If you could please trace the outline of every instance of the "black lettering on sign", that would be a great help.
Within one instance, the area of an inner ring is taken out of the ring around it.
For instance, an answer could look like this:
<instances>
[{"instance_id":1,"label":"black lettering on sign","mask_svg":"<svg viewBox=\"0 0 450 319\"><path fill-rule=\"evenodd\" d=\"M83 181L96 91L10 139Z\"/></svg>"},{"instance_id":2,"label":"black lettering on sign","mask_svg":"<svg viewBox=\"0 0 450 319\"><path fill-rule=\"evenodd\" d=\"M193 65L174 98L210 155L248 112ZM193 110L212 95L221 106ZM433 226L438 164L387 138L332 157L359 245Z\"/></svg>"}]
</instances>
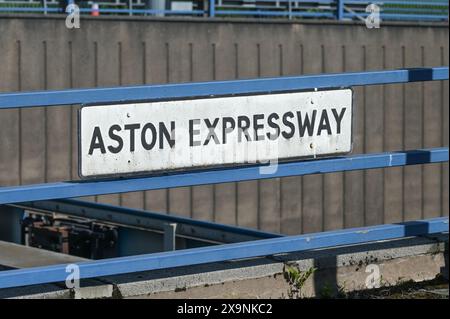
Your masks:
<instances>
[{"instance_id":1,"label":"black lettering on sign","mask_svg":"<svg viewBox=\"0 0 450 319\"><path fill-rule=\"evenodd\" d=\"M194 141L194 135L198 135L200 134L200 130L196 129L194 131L194 125L199 125L200 123L200 119L196 119L192 120L189 120L189 128L190 142L190 146L200 146L202 142L198 141Z\"/></svg>"},{"instance_id":2,"label":"black lettering on sign","mask_svg":"<svg viewBox=\"0 0 450 319\"><path fill-rule=\"evenodd\" d=\"M337 134L340 134L341 130L341 122L343 118L344 114L346 110L345 106L338 115L336 109L333 108L332 111L336 121L337 125Z\"/></svg>"},{"instance_id":3,"label":"black lettering on sign","mask_svg":"<svg viewBox=\"0 0 450 319\"><path fill-rule=\"evenodd\" d=\"M288 140L296 136L303 138L304 136L341 134L343 120L346 114L347 107L329 108L325 109L277 113L260 113L249 115L228 116L221 118L190 119L188 123L189 147L208 145L212 140L216 145L229 143L233 132L237 128L237 142L263 141L267 139L271 141L277 140L280 136ZM123 152L125 143L129 140L129 152L136 152L136 143L140 143L143 149L149 151L155 148L157 141L161 150L168 145L171 149L175 147L175 121L169 122L159 122L157 127L156 123L129 123L124 125L114 124L103 130L108 133L106 142L99 126L95 126L92 132L88 155L92 155L97 150L102 154L109 152L113 154ZM221 120L222 127L218 126ZM206 126L208 133L204 132ZM253 129L253 133L248 131Z\"/></svg>"},{"instance_id":4,"label":"black lettering on sign","mask_svg":"<svg viewBox=\"0 0 450 319\"><path fill-rule=\"evenodd\" d=\"M237 124L238 130L238 142L241 142L242 140L242 133L244 133L244 135L247 141L251 141L251 137L249 133L248 134L248 130L250 127L250 119L246 116L238 116ZM244 123L245 121L245 125Z\"/></svg>"},{"instance_id":5,"label":"black lettering on sign","mask_svg":"<svg viewBox=\"0 0 450 319\"><path fill-rule=\"evenodd\" d=\"M259 135L257 131L263 128L264 128L264 124L259 124L258 121L264 119L264 114L255 114L253 117L254 139L255 138L256 141L264 140L264 135Z\"/></svg>"},{"instance_id":6,"label":"black lettering on sign","mask_svg":"<svg viewBox=\"0 0 450 319\"><path fill-rule=\"evenodd\" d=\"M275 140L279 137L280 133L280 129L279 125L273 120L277 120L279 119L279 115L276 113L271 113L268 117L268 125L269 127L274 129L276 133L272 133L268 132L267 135L268 139L271 140Z\"/></svg>"},{"instance_id":7,"label":"black lettering on sign","mask_svg":"<svg viewBox=\"0 0 450 319\"><path fill-rule=\"evenodd\" d=\"M327 112L326 110L323 110L321 116L317 133L317 135L321 135L322 130L326 130L328 135L330 135L332 134L330 125L328 117Z\"/></svg>"},{"instance_id":8,"label":"black lettering on sign","mask_svg":"<svg viewBox=\"0 0 450 319\"><path fill-rule=\"evenodd\" d=\"M142 129L141 134L141 143L145 150L152 150L156 143L157 134L155 126L151 123L146 123ZM151 132L151 139L150 143L148 143L147 136L147 131L150 130Z\"/></svg>"},{"instance_id":9,"label":"black lettering on sign","mask_svg":"<svg viewBox=\"0 0 450 319\"><path fill-rule=\"evenodd\" d=\"M124 129L129 131L130 132L129 137L130 135L130 152L134 152L135 150L135 131L140 128L140 124L136 123L138 124L126 124L124 127Z\"/></svg>"},{"instance_id":10,"label":"black lettering on sign","mask_svg":"<svg viewBox=\"0 0 450 319\"><path fill-rule=\"evenodd\" d=\"M299 133L300 137L304 137L305 132L307 129L308 135L308 136L312 136L313 134L316 116L317 110L313 110L312 115L310 120L309 116L307 112L306 113L304 117L304 121L302 121L302 115L300 111L297 111L298 123L299 129Z\"/></svg>"},{"instance_id":11,"label":"black lettering on sign","mask_svg":"<svg viewBox=\"0 0 450 319\"><path fill-rule=\"evenodd\" d=\"M226 144L226 140L227 134L231 133L234 130L235 126L235 122L233 118L229 117L224 117L223 120L222 132L223 144Z\"/></svg>"},{"instance_id":12,"label":"black lettering on sign","mask_svg":"<svg viewBox=\"0 0 450 319\"><path fill-rule=\"evenodd\" d=\"M92 155L94 150L98 148L102 154L106 153L106 151L101 133L100 128L97 126L96 125L93 132L89 150L88 154L91 155Z\"/></svg>"},{"instance_id":13,"label":"black lettering on sign","mask_svg":"<svg viewBox=\"0 0 450 319\"><path fill-rule=\"evenodd\" d=\"M283 119L282 120L284 125L290 128L290 132L283 131L282 134L283 137L287 139L289 139L294 135L295 131L295 127L294 124L287 118L291 118L291 120L294 116L295 115L291 112L288 112L283 115Z\"/></svg>"},{"instance_id":14,"label":"black lettering on sign","mask_svg":"<svg viewBox=\"0 0 450 319\"><path fill-rule=\"evenodd\" d=\"M164 123L162 122L159 123L159 148L163 150L164 139L165 137L171 149L175 146L175 123L176 122L172 121L170 123L171 127L171 131L169 132Z\"/></svg>"},{"instance_id":15,"label":"black lettering on sign","mask_svg":"<svg viewBox=\"0 0 450 319\"><path fill-rule=\"evenodd\" d=\"M204 143L204 145L207 145L212 137L216 145L220 143L214 131L219 121L219 118L216 118L212 124L211 123L209 119L204 119L206 125L208 130L208 134Z\"/></svg>"},{"instance_id":16,"label":"black lettering on sign","mask_svg":"<svg viewBox=\"0 0 450 319\"><path fill-rule=\"evenodd\" d=\"M115 131L119 132L121 131L121 127L119 125L115 124L116 125L112 125L109 130L109 138L117 142L118 145L115 147L110 145L109 147L108 145L108 149L110 152L115 154L120 152L122 150L123 146L123 142L122 138L118 135L114 133Z\"/></svg>"}]
</instances>

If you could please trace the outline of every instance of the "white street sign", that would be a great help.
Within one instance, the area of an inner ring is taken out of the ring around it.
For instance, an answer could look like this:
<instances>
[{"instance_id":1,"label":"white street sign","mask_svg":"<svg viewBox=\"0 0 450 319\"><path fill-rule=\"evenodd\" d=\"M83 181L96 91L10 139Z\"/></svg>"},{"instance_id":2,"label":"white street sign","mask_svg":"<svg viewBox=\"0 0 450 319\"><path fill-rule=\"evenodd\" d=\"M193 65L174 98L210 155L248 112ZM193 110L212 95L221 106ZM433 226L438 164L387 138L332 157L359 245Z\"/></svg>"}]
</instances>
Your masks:
<instances>
[{"instance_id":1,"label":"white street sign","mask_svg":"<svg viewBox=\"0 0 450 319\"><path fill-rule=\"evenodd\" d=\"M79 164L80 177L139 174L150 172L176 170L249 163L263 163L305 157L313 158L319 156L347 153L351 151L352 143L352 89L335 90L213 98L173 101L93 106L85 106L80 111L79 141L80 145Z\"/></svg>"}]
</instances>

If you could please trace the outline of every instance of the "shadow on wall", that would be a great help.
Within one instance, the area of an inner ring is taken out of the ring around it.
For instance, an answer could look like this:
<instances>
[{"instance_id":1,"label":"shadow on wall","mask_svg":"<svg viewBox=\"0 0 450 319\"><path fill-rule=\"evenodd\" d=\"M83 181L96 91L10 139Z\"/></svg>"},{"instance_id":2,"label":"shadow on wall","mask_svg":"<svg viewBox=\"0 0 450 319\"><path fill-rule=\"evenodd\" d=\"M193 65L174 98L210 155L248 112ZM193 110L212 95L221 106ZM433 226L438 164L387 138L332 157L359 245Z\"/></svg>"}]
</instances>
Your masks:
<instances>
[{"instance_id":1,"label":"shadow on wall","mask_svg":"<svg viewBox=\"0 0 450 319\"><path fill-rule=\"evenodd\" d=\"M362 252L372 250L379 250L393 248L407 247L411 244L406 240L398 240L400 241L380 242L375 242L371 244L367 244L362 246L344 247L339 247L332 250L329 255L314 259L314 268L319 270L313 274L314 288L314 294L320 298L331 298L339 294L342 287L339 286L338 269L338 261L337 257L341 254L354 253ZM404 237L421 237L420 234L428 233L432 231L428 222L416 221L407 221L409 222L398 223L396 224L405 226L404 233ZM448 241L446 241L444 255L445 259L445 263L444 267L441 267L440 274L448 280L449 276L449 268ZM366 265L370 263L377 263L377 261L369 258ZM428 239L434 235L427 235Z\"/></svg>"},{"instance_id":2,"label":"shadow on wall","mask_svg":"<svg viewBox=\"0 0 450 319\"><path fill-rule=\"evenodd\" d=\"M445 279L449 280L449 243L447 242L445 242L445 247L444 258L445 263L444 267L441 268L441 274Z\"/></svg>"}]
</instances>

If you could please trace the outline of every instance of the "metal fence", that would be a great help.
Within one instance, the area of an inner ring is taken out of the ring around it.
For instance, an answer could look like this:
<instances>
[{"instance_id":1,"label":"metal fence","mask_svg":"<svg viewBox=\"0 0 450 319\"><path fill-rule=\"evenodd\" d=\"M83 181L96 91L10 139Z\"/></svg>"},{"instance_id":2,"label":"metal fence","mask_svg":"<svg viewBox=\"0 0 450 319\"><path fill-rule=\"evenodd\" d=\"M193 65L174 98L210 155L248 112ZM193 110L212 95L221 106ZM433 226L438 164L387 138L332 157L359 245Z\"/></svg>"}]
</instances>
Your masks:
<instances>
[{"instance_id":1,"label":"metal fence","mask_svg":"<svg viewBox=\"0 0 450 319\"><path fill-rule=\"evenodd\" d=\"M313 18L345 20L363 20L371 14L369 5L376 5L381 20L444 21L448 21L448 0L310 0L207 0L177 1L161 0L159 6L154 5L151 0L103 0L98 2L94 1L75 1L80 7L80 14L111 15L180 16L215 17L290 18ZM50 0L0 0L0 12L14 13L63 13L66 1Z\"/></svg>"},{"instance_id":2,"label":"metal fence","mask_svg":"<svg viewBox=\"0 0 450 319\"><path fill-rule=\"evenodd\" d=\"M250 166L188 172L179 172L170 174L137 178L94 181L74 181L6 187L0 188L0 205L35 205L29 201L43 201L84 196L199 185L291 176L424 164L448 162L448 148L427 149L370 154L360 154L315 160L297 161L279 164L276 173L260 175L259 166ZM23 108L91 103L119 103L165 99L165 100L233 94L252 94L326 88L347 87L427 81L448 80L448 67L409 69L316 75L229 81L125 87L8 93L0 94L0 109ZM394 224L341 230L295 236L279 236L246 232L246 235L262 238L256 240L175 251L116 258L79 263L80 278L89 278L230 260L367 242L444 232L448 232L448 217L444 217ZM67 275L65 264L24 269L0 271L0 288L30 285L64 281ZM119 218L118 214L126 215L127 211L122 209L110 210L110 219ZM70 202L72 206L78 203Z\"/></svg>"}]
</instances>

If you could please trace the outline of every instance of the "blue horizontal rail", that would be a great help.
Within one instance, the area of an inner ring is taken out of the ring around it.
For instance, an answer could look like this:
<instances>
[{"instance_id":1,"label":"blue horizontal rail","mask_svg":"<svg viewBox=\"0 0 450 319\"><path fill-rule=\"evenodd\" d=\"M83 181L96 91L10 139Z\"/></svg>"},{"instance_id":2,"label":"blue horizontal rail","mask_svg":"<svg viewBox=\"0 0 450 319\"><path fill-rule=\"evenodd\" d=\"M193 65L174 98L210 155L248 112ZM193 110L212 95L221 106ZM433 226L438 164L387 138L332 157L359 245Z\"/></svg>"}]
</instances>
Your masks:
<instances>
[{"instance_id":1,"label":"blue horizontal rail","mask_svg":"<svg viewBox=\"0 0 450 319\"><path fill-rule=\"evenodd\" d=\"M5 204L52 199L70 198L86 196L159 189L220 183L233 182L313 174L400 166L443 162L448 161L448 148L428 149L357 155L306 161L279 163L276 172L272 174L260 174L260 166L220 169L211 169L207 170L138 178L98 181L85 181L63 182L6 187L0 188L0 204Z\"/></svg>"},{"instance_id":2,"label":"blue horizontal rail","mask_svg":"<svg viewBox=\"0 0 450 319\"><path fill-rule=\"evenodd\" d=\"M170 252L157 253L78 263L81 279L82 279L169 268L194 265L270 255L331 247L356 244L414 236L419 236L437 233L449 232L448 217L400 223L349 229L276 238L215 246L182 250ZM5 288L66 281L66 265L54 265L50 266L4 271L0 272L0 288Z\"/></svg>"},{"instance_id":3,"label":"blue horizontal rail","mask_svg":"<svg viewBox=\"0 0 450 319\"><path fill-rule=\"evenodd\" d=\"M364 13L367 5L376 3L382 11L387 9L396 11L389 15L382 15L383 20L398 20L437 21L448 20L448 1L442 0L437 1L425 0L413 1L389 0L385 1L379 0L372 1L364 0L313 0L309 1L297 0L259 0L251 7L240 3L224 1L220 4L215 0L209 0L208 10L195 9L191 10L167 10L147 9L142 6L130 6L127 2L122 2L123 7L117 8L101 3L99 8L95 10L101 15L115 14L122 15L148 15L171 16L175 15L221 17L231 16L260 17L285 17L290 19L295 17L308 18L349 19L365 17L361 15L343 15L344 8ZM12 1L0 2L0 12L4 12L57 13L64 13L62 8L54 6L34 6L28 4L18 7ZM80 12L86 15L94 11L91 7L82 5ZM436 8L436 14L430 14L430 7Z\"/></svg>"},{"instance_id":4,"label":"blue horizontal rail","mask_svg":"<svg viewBox=\"0 0 450 319\"><path fill-rule=\"evenodd\" d=\"M118 103L139 101L162 100L244 94L272 93L313 89L318 89L370 85L387 84L437 80L449 80L449 67L434 67L432 68L420 68L378 71L355 72L270 78L224 81L135 86L108 88L74 89L67 90L22 92L4 93L0 94L0 109L46 106L55 106L90 103Z\"/></svg>"},{"instance_id":5,"label":"blue horizontal rail","mask_svg":"<svg viewBox=\"0 0 450 319\"><path fill-rule=\"evenodd\" d=\"M48 7L47 8L43 7L0 7L0 12L37 12L42 13L46 12L51 13L60 13L64 11L60 8Z\"/></svg>"},{"instance_id":6,"label":"blue horizontal rail","mask_svg":"<svg viewBox=\"0 0 450 319\"><path fill-rule=\"evenodd\" d=\"M114 13L137 14L151 14L184 15L198 15L206 13L202 10L169 10L147 9L123 9L103 8L99 8L99 13ZM89 8L80 8L80 12L90 13L93 10Z\"/></svg>"},{"instance_id":7,"label":"blue horizontal rail","mask_svg":"<svg viewBox=\"0 0 450 319\"><path fill-rule=\"evenodd\" d=\"M275 3L277 2L281 4L283 3L286 4L290 2L292 4L298 3L299 5L304 4L333 4L337 1L335 0L257 0L257 2L271 3ZM220 5L216 5L219 6L220 8ZM216 1L218 0L214 0Z\"/></svg>"},{"instance_id":8,"label":"blue horizontal rail","mask_svg":"<svg viewBox=\"0 0 450 319\"><path fill-rule=\"evenodd\" d=\"M102 8L98 9L98 13L108 13L141 14L166 14L175 15L179 14L186 15L198 15L206 13L202 10L168 10L146 9L131 9L123 8L119 9L109 8ZM60 13L64 13L64 10L62 8L54 7L0 7L0 12L35 12ZM87 8L80 8L80 12L87 13L91 13L93 9Z\"/></svg>"},{"instance_id":9,"label":"blue horizontal rail","mask_svg":"<svg viewBox=\"0 0 450 319\"><path fill-rule=\"evenodd\" d=\"M346 5L347 4L356 4L361 5L370 4L370 3L383 5L384 4L405 5L427 6L448 6L448 0L431 1L421 0L416 1L412 1L404 0L406 1L398 0L345 0Z\"/></svg>"},{"instance_id":10,"label":"blue horizontal rail","mask_svg":"<svg viewBox=\"0 0 450 319\"><path fill-rule=\"evenodd\" d=\"M326 17L330 18L334 17L334 13L330 12L317 12L295 11L278 11L248 10L242 10L238 11L228 10L218 10L215 12L219 15L240 15L247 16L251 15L256 16L266 16L283 17L287 16L298 17Z\"/></svg>"},{"instance_id":11,"label":"blue horizontal rail","mask_svg":"<svg viewBox=\"0 0 450 319\"><path fill-rule=\"evenodd\" d=\"M394 13L396 14L386 13L380 13L380 19L401 20L408 21L412 20L416 20L419 16L419 15L411 14L402 14ZM446 15L421 15L420 16L422 20L444 20L448 18L448 16ZM356 17L358 16L364 18L368 16L370 14L366 13L344 13L344 17Z\"/></svg>"}]
</instances>

